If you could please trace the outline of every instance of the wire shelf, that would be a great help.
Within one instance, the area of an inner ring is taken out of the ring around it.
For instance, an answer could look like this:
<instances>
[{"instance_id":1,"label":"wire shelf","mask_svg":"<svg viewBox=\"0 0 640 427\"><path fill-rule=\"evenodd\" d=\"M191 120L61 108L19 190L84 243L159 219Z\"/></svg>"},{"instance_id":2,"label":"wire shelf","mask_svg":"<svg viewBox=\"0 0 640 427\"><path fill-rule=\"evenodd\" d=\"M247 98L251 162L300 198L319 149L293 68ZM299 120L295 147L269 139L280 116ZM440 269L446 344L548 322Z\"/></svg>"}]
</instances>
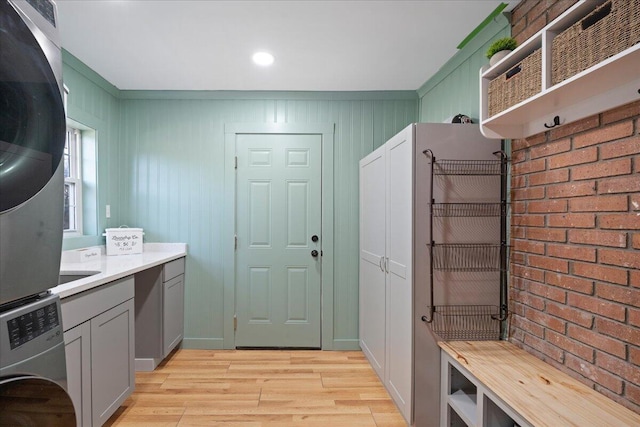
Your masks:
<instances>
[{"instance_id":1,"label":"wire shelf","mask_svg":"<svg viewBox=\"0 0 640 427\"><path fill-rule=\"evenodd\" d=\"M498 306L486 305L442 305L433 307L433 321L429 324L432 330L444 341L467 340L499 340L501 323L499 319L500 317L500 309Z\"/></svg>"},{"instance_id":2,"label":"wire shelf","mask_svg":"<svg viewBox=\"0 0 640 427\"><path fill-rule=\"evenodd\" d=\"M434 203L432 206L432 213L434 217L498 217L505 213L506 209L506 205L501 203Z\"/></svg>"},{"instance_id":3,"label":"wire shelf","mask_svg":"<svg viewBox=\"0 0 640 427\"><path fill-rule=\"evenodd\" d=\"M506 172L506 169L502 160L450 160L445 159L434 162L433 174L438 175L501 175Z\"/></svg>"},{"instance_id":4,"label":"wire shelf","mask_svg":"<svg viewBox=\"0 0 640 427\"><path fill-rule=\"evenodd\" d=\"M507 251L505 246L498 244L468 244L434 244L432 248L432 260L434 270L445 271L467 272L484 271L500 271L506 263L501 263L502 248L506 256Z\"/></svg>"}]
</instances>

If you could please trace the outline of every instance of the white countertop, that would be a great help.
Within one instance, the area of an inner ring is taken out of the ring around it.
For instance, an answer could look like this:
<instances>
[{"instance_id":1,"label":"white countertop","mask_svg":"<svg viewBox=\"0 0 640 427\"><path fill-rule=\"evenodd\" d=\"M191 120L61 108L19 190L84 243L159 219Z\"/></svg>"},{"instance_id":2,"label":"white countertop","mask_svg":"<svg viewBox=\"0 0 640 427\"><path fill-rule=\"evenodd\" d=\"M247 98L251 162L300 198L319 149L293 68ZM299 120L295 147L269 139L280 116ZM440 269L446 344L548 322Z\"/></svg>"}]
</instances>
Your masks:
<instances>
[{"instance_id":1,"label":"white countertop","mask_svg":"<svg viewBox=\"0 0 640 427\"><path fill-rule=\"evenodd\" d=\"M86 272L100 271L98 274L63 284L51 289L52 293L56 294L62 299L91 289L158 265L186 256L188 246L184 243L144 243L142 254L108 256L103 254L94 260L82 262L73 262L75 251L65 251L63 255L60 270L69 274L82 274Z\"/></svg>"}]
</instances>

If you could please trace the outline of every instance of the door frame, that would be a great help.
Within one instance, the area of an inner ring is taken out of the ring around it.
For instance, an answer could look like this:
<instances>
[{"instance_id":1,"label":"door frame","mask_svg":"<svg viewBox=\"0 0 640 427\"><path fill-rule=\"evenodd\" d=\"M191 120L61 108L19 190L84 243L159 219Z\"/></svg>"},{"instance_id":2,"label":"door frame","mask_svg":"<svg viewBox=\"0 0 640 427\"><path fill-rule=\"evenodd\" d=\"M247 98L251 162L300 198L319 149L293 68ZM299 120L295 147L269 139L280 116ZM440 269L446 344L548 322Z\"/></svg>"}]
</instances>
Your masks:
<instances>
[{"instance_id":1,"label":"door frame","mask_svg":"<svg viewBox=\"0 0 640 427\"><path fill-rule=\"evenodd\" d=\"M235 338L234 323L236 290L235 285L235 240L234 236L236 228L236 179L235 150L236 136L240 134L301 134L321 136L321 187L322 219L321 228L322 244L321 305L321 349L326 350L333 350L334 288L334 167L334 124L296 124L274 123L268 124L246 123L225 123L224 182L223 259L223 349L235 349Z\"/></svg>"}]
</instances>

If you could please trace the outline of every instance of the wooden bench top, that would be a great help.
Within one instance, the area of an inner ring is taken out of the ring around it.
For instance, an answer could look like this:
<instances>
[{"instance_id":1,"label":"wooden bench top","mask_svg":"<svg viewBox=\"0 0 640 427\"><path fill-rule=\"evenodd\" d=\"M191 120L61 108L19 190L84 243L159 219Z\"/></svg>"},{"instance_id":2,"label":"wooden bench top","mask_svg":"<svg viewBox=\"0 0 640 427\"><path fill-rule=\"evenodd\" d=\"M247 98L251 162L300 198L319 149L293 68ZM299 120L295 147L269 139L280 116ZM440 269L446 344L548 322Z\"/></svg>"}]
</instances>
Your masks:
<instances>
[{"instance_id":1,"label":"wooden bench top","mask_svg":"<svg viewBox=\"0 0 640 427\"><path fill-rule=\"evenodd\" d=\"M507 341L456 341L456 342L439 342L440 347L464 367L480 382L533 426L558 426L601 427L640 426L640 415L626 408Z\"/></svg>"}]
</instances>

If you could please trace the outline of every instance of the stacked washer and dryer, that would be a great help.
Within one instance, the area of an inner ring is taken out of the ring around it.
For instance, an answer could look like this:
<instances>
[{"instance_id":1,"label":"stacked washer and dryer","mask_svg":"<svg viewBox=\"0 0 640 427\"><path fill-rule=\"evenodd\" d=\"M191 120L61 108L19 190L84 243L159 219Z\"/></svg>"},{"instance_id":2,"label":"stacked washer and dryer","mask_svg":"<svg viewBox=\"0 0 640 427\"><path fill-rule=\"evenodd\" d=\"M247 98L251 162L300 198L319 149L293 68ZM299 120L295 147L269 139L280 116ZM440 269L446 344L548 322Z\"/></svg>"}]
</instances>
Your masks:
<instances>
[{"instance_id":1,"label":"stacked washer and dryer","mask_svg":"<svg viewBox=\"0 0 640 427\"><path fill-rule=\"evenodd\" d=\"M63 97L61 52L55 3L49 0L0 0L0 426L74 426L76 422L73 404L67 392L65 351L59 298L47 291L58 284L62 240L63 190L63 155L66 129Z\"/></svg>"}]
</instances>

